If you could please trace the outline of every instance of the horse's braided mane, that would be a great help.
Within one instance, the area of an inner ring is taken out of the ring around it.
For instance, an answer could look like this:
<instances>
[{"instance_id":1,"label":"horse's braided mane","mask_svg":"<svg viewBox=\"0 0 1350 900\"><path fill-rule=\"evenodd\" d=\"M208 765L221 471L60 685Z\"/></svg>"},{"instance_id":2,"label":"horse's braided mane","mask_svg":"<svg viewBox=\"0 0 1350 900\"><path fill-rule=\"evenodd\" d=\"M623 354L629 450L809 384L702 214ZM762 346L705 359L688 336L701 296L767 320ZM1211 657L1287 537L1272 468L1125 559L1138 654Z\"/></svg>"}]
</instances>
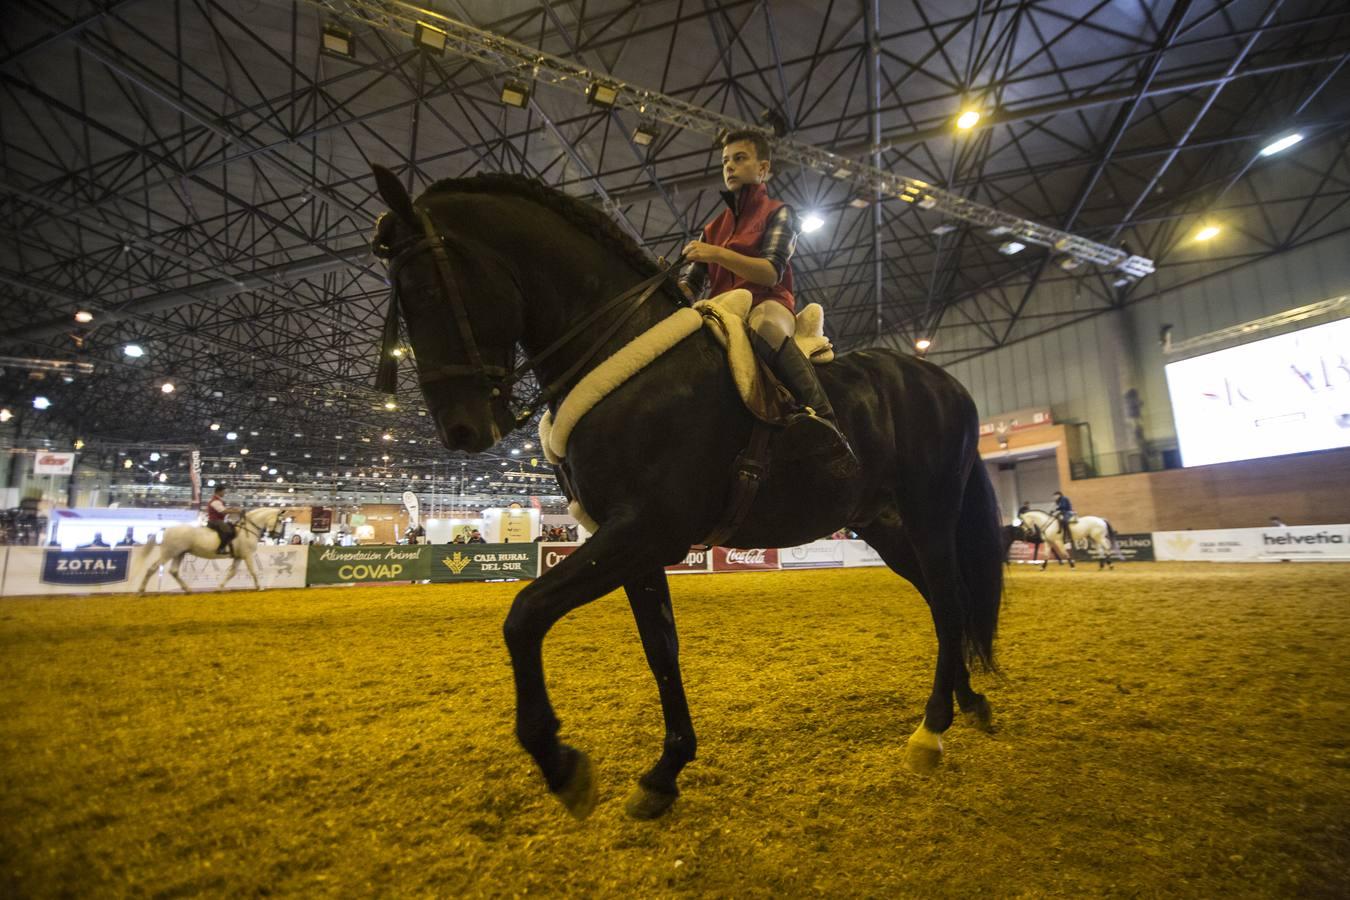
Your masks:
<instances>
[{"instance_id":1,"label":"horse's braided mane","mask_svg":"<svg viewBox=\"0 0 1350 900\"><path fill-rule=\"evenodd\" d=\"M521 197L555 212L584 232L599 238L604 245L618 253L644 275L654 275L658 270L654 262L629 235L620 229L608 215L587 203L544 184L538 180L515 174L501 173L481 173L471 177L444 179L431 184L425 191L425 195L456 193L506 194ZM665 289L673 291L668 282Z\"/></svg>"}]
</instances>

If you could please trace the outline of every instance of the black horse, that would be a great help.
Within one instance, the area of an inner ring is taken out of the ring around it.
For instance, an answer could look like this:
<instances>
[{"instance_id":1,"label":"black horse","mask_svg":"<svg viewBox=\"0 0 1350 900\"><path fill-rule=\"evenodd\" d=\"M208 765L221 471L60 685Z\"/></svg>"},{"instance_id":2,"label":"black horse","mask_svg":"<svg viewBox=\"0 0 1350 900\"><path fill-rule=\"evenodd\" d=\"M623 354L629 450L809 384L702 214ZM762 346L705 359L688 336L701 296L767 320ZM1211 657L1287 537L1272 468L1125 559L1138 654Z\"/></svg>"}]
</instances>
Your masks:
<instances>
[{"instance_id":1,"label":"black horse","mask_svg":"<svg viewBox=\"0 0 1350 900\"><path fill-rule=\"evenodd\" d=\"M531 180L498 174L437 182L413 202L392 172L375 167L379 191L391 209L378 226L374 252L387 259L429 411L447 448L475 453L489 449L518 423L510 405L518 344L553 404L594 364L683 305L683 299L652 262L600 211ZM551 627L567 613L620 587L625 590L658 688L666 730L663 752L628 802L629 815L648 819L664 813L677 796L677 775L695 756L695 736L681 679L676 628L664 566L679 561L721 521L731 488L733 462L746 445L754 423L735 390L722 349L701 329L606 397L578 423L566 448L570 489L600 528L567 560L518 592L503 627L517 692L516 736L538 764L549 788L575 817L584 817L595 804L595 781L588 756L558 739L559 723L546 691L541 646ZM744 522L722 544L743 548L798 545L847 526L857 531L894 570L914 584L929 603L938 639L935 679L922 724L908 740L905 761L915 771L931 770L942 758L941 734L953 723L953 697L976 726L990 729L990 705L971 686L967 662L991 667L1003 579L998 513L992 485L977 454L978 420L974 403L963 387L937 366L893 351L869 350L847 354L819 371L861 468L844 481L803 468L771 467ZM631 291L645 281L656 293L645 303ZM385 333L398 339L393 309Z\"/></svg>"}]
</instances>

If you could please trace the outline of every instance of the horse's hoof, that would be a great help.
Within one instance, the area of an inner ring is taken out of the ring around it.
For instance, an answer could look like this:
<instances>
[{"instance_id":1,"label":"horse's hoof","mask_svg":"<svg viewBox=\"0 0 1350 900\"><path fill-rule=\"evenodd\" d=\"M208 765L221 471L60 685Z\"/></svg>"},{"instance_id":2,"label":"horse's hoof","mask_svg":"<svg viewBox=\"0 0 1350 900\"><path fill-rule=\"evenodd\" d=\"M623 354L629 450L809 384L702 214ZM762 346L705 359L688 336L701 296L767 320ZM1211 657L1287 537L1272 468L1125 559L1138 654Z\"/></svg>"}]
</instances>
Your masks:
<instances>
[{"instance_id":1,"label":"horse's hoof","mask_svg":"<svg viewBox=\"0 0 1350 900\"><path fill-rule=\"evenodd\" d=\"M670 809L679 795L678 791L671 793L655 791L639 785L630 796L626 803L625 810L629 817L638 820L647 821L656 819Z\"/></svg>"},{"instance_id":2,"label":"horse's hoof","mask_svg":"<svg viewBox=\"0 0 1350 900\"><path fill-rule=\"evenodd\" d=\"M930 774L939 768L943 751L941 737L938 733L931 731L922 724L908 740L904 757L905 766L913 773L923 775Z\"/></svg>"},{"instance_id":3,"label":"horse's hoof","mask_svg":"<svg viewBox=\"0 0 1350 900\"><path fill-rule=\"evenodd\" d=\"M964 717L969 725L985 733L993 733L992 710L986 698L980 696L977 701L968 709L962 709Z\"/></svg>"},{"instance_id":4,"label":"horse's hoof","mask_svg":"<svg viewBox=\"0 0 1350 900\"><path fill-rule=\"evenodd\" d=\"M574 760L573 770L565 783L555 794L559 800L573 817L581 821L587 818L594 809L597 801L598 787L591 762L587 754L574 748L568 748Z\"/></svg>"}]
</instances>

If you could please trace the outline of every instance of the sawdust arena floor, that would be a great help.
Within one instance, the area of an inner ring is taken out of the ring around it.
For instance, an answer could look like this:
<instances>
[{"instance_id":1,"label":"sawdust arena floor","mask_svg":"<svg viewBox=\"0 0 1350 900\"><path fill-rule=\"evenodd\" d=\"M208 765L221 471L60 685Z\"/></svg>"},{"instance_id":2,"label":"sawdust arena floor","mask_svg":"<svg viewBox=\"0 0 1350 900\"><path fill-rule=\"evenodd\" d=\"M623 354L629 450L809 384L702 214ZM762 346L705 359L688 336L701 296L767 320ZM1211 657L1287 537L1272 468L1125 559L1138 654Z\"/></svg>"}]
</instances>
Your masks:
<instances>
[{"instance_id":1,"label":"sawdust arena floor","mask_svg":"<svg viewBox=\"0 0 1350 900\"><path fill-rule=\"evenodd\" d=\"M29 897L134 895L503 896L534 894L590 896L1345 896L1350 890L1350 729L1345 718L1350 687L1350 566L1131 564L1110 572L1018 569L1011 577L999 644L1003 675L976 679L993 704L998 732L987 736L957 721L939 774L920 778L901 768L902 742L918 723L935 655L930 619L917 593L883 569L672 578L685 676L701 747L674 810L655 824L627 820L622 801L662 744L660 709L624 598L614 594L565 618L545 644L550 686L568 738L591 753L601 780L601 806L581 824L555 804L513 737L511 677L499 625L518 584L370 587L180 596L0 600L0 895Z\"/></svg>"}]
</instances>

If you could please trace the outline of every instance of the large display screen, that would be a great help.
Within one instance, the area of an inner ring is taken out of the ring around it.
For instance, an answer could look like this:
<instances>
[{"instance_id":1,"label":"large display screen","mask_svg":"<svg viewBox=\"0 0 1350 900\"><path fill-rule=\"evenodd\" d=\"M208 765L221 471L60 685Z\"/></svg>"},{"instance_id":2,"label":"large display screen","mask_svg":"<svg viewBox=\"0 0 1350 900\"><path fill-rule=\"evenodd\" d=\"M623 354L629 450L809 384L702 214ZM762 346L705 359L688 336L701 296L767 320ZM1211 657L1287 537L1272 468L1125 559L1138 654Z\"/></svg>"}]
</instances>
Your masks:
<instances>
[{"instance_id":1,"label":"large display screen","mask_svg":"<svg viewBox=\"0 0 1350 900\"><path fill-rule=\"evenodd\" d=\"M1186 467L1350 446L1350 319L1344 319L1167 364L1165 369L1183 463Z\"/></svg>"}]
</instances>

